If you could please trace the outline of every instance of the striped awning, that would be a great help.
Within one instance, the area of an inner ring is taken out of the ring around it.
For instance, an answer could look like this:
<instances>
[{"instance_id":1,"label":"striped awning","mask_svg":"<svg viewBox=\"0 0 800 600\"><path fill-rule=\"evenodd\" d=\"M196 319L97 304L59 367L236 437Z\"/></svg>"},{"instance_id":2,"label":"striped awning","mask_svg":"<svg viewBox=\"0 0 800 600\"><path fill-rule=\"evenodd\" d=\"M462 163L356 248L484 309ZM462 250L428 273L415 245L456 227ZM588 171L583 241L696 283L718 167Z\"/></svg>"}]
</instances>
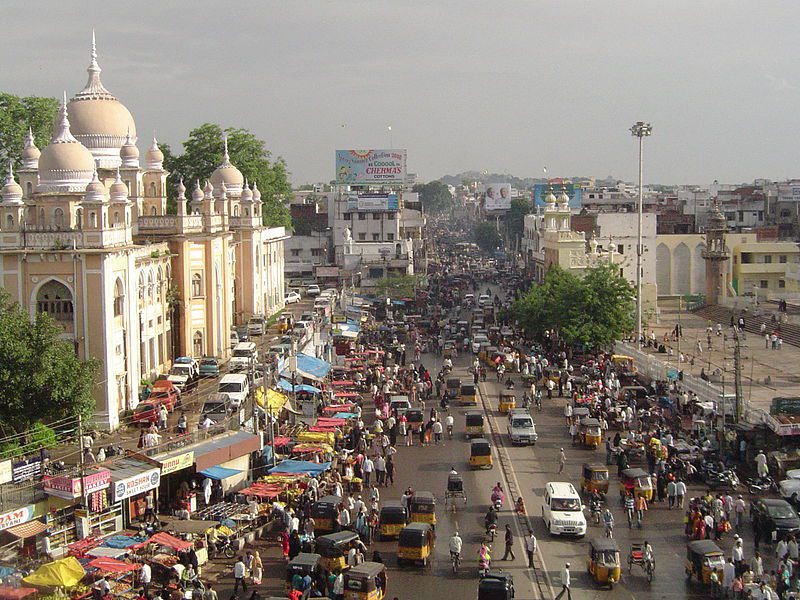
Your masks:
<instances>
[{"instance_id":1,"label":"striped awning","mask_svg":"<svg viewBox=\"0 0 800 600\"><path fill-rule=\"evenodd\" d=\"M5 530L18 538L23 539L36 536L47 530L47 525L41 521L37 520L34 520L9 528Z\"/></svg>"}]
</instances>

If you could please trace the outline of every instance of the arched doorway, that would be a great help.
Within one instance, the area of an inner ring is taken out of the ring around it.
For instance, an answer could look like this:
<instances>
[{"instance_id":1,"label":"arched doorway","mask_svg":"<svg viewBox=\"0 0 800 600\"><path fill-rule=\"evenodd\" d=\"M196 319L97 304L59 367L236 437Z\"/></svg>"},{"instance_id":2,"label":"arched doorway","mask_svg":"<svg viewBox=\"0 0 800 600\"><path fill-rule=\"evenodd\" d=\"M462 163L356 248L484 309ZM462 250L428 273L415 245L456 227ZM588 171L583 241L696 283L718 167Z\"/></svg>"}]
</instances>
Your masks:
<instances>
[{"instance_id":1,"label":"arched doorway","mask_svg":"<svg viewBox=\"0 0 800 600\"><path fill-rule=\"evenodd\" d=\"M675 249L673 254L675 278L675 292L681 294L689 294L691 289L691 253L688 247L685 243L681 243Z\"/></svg>"},{"instance_id":2,"label":"arched doorway","mask_svg":"<svg viewBox=\"0 0 800 600\"><path fill-rule=\"evenodd\" d=\"M660 243L657 247L656 252L656 273L657 293L661 296L667 296L672 294L671 269L671 253L669 249L664 243Z\"/></svg>"}]
</instances>

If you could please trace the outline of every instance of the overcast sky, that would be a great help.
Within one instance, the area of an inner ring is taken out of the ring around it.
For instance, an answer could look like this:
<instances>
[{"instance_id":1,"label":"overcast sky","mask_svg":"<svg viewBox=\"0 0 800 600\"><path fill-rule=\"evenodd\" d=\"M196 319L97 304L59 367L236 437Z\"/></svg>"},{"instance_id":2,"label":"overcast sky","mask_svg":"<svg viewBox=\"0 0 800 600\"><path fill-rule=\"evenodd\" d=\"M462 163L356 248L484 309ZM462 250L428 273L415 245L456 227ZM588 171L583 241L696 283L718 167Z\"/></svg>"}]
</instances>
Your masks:
<instances>
[{"instance_id":1,"label":"overcast sky","mask_svg":"<svg viewBox=\"0 0 800 600\"><path fill-rule=\"evenodd\" d=\"M22 95L72 95L84 86L92 26L96 31L103 82L134 114L143 151L154 129L159 139L177 148L191 128L207 121L251 129L288 162L294 184L333 179L335 148L388 148L390 124L393 147L408 149L409 168L425 181L469 169L538 177L546 165L550 176L610 175L633 180L637 172L637 146L628 129L635 120L651 121L654 135L645 142L645 181L667 183L744 182L760 176L776 179L800 175L797 157L800 95L800 4L796 1L617 1L455 0L281 1L139 0L132 2L37 0L35 12L29 2L5 3L0 58L3 90Z\"/></svg>"}]
</instances>

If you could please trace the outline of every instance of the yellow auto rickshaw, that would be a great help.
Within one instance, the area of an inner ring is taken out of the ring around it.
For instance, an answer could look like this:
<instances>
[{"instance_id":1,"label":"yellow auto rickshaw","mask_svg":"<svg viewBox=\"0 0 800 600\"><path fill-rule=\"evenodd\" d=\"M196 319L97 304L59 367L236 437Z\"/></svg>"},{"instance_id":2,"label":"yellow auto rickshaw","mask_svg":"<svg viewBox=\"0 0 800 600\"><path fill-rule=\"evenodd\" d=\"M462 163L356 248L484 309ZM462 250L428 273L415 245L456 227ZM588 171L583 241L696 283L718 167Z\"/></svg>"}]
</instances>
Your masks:
<instances>
[{"instance_id":1,"label":"yellow auto rickshaw","mask_svg":"<svg viewBox=\"0 0 800 600\"><path fill-rule=\"evenodd\" d=\"M483 436L485 432L485 424L484 413L477 411L472 411L465 413L465 430L467 438L474 436Z\"/></svg>"},{"instance_id":2,"label":"yellow auto rickshaw","mask_svg":"<svg viewBox=\"0 0 800 600\"><path fill-rule=\"evenodd\" d=\"M595 450L601 443L601 425L599 420L595 418L584 418L580 420L579 429L579 439L584 446Z\"/></svg>"},{"instance_id":3,"label":"yellow auto rickshaw","mask_svg":"<svg viewBox=\"0 0 800 600\"><path fill-rule=\"evenodd\" d=\"M430 492L426 491L416 491L412 497L410 503L410 522L428 523L435 528L436 522L435 504L436 504L434 495Z\"/></svg>"},{"instance_id":4,"label":"yellow auto rickshaw","mask_svg":"<svg viewBox=\"0 0 800 600\"><path fill-rule=\"evenodd\" d=\"M460 401L463 405L476 406L478 402L477 397L477 393L476 386L472 384L465 384L461 385L460 392Z\"/></svg>"},{"instance_id":5,"label":"yellow auto rickshaw","mask_svg":"<svg viewBox=\"0 0 800 600\"><path fill-rule=\"evenodd\" d=\"M278 333L283 334L290 330L289 324L291 320L291 315L280 315L277 325Z\"/></svg>"},{"instance_id":6,"label":"yellow auto rickshaw","mask_svg":"<svg viewBox=\"0 0 800 600\"><path fill-rule=\"evenodd\" d=\"M407 516L406 509L402 502L396 501L386 501L380 509L379 518L378 536L380 540L391 538L396 538L407 522Z\"/></svg>"},{"instance_id":7,"label":"yellow auto rickshaw","mask_svg":"<svg viewBox=\"0 0 800 600\"><path fill-rule=\"evenodd\" d=\"M514 393L506 392L501 392L499 400L499 412L502 414L506 414L512 409L516 408L516 397Z\"/></svg>"},{"instance_id":8,"label":"yellow auto rickshaw","mask_svg":"<svg viewBox=\"0 0 800 600\"><path fill-rule=\"evenodd\" d=\"M492 458L491 446L489 442L486 438L481 437L470 440L470 465L473 469L478 468L487 468L491 469L493 465Z\"/></svg>"},{"instance_id":9,"label":"yellow auto rickshaw","mask_svg":"<svg viewBox=\"0 0 800 600\"><path fill-rule=\"evenodd\" d=\"M411 522L400 531L398 542L398 549L397 553L398 567L410 562L411 563L421 562L424 567L430 563L429 558L433 552L435 538L432 526L427 523L423 523Z\"/></svg>"},{"instance_id":10,"label":"yellow auto rickshaw","mask_svg":"<svg viewBox=\"0 0 800 600\"><path fill-rule=\"evenodd\" d=\"M619 549L616 542L613 538L595 538L590 540L589 547L588 571L596 583L608 585L611 589L614 584L619 582L621 577L621 566Z\"/></svg>"},{"instance_id":11,"label":"yellow auto rickshaw","mask_svg":"<svg viewBox=\"0 0 800 600\"><path fill-rule=\"evenodd\" d=\"M720 577L725 563L723 552L712 540L697 540L688 543L685 570L688 582L694 577L699 582L708 585L710 582L710 576L713 570L717 570Z\"/></svg>"},{"instance_id":12,"label":"yellow auto rickshaw","mask_svg":"<svg viewBox=\"0 0 800 600\"><path fill-rule=\"evenodd\" d=\"M448 397L452 402L459 398L462 385L462 380L457 377L451 377L446 380L446 392Z\"/></svg>"},{"instance_id":13,"label":"yellow auto rickshaw","mask_svg":"<svg viewBox=\"0 0 800 600\"><path fill-rule=\"evenodd\" d=\"M322 565L321 567L322 558L319 554L313 553L300 553L287 564L287 568L285 580L287 592L292 589L292 580L295 575L302 577L309 574L314 582L318 582L323 581Z\"/></svg>"},{"instance_id":14,"label":"yellow auto rickshaw","mask_svg":"<svg viewBox=\"0 0 800 600\"><path fill-rule=\"evenodd\" d=\"M344 574L344 600L381 600L386 597L387 583L387 572L384 564L373 562L365 562L352 568Z\"/></svg>"},{"instance_id":15,"label":"yellow auto rickshaw","mask_svg":"<svg viewBox=\"0 0 800 600\"><path fill-rule=\"evenodd\" d=\"M494 357L497 353L498 350L496 346L488 346L486 349L486 353L484 357L484 362L489 366L494 367L495 365L494 361Z\"/></svg>"},{"instance_id":16,"label":"yellow auto rickshaw","mask_svg":"<svg viewBox=\"0 0 800 600\"><path fill-rule=\"evenodd\" d=\"M346 530L317 537L315 541L315 552L321 556L321 565L324 570L331 572L339 572L347 569L346 560L347 554L353 542L359 538L358 534L353 531Z\"/></svg>"},{"instance_id":17,"label":"yellow auto rickshaw","mask_svg":"<svg viewBox=\"0 0 800 600\"><path fill-rule=\"evenodd\" d=\"M595 491L604 495L608 492L609 484L609 471L606 466L598 463L584 463L582 468L581 491L589 493Z\"/></svg>"},{"instance_id":18,"label":"yellow auto rickshaw","mask_svg":"<svg viewBox=\"0 0 800 600\"><path fill-rule=\"evenodd\" d=\"M312 505L311 514L315 523L315 531L322 533L330 533L335 531L337 524L338 512L337 508L342 502L342 498L337 496L325 496Z\"/></svg>"},{"instance_id":19,"label":"yellow auto rickshaw","mask_svg":"<svg viewBox=\"0 0 800 600\"><path fill-rule=\"evenodd\" d=\"M619 492L623 499L628 493L632 493L634 497L643 496L647 501L651 501L653 497L653 483L650 474L640 468L629 468L622 471Z\"/></svg>"}]
</instances>

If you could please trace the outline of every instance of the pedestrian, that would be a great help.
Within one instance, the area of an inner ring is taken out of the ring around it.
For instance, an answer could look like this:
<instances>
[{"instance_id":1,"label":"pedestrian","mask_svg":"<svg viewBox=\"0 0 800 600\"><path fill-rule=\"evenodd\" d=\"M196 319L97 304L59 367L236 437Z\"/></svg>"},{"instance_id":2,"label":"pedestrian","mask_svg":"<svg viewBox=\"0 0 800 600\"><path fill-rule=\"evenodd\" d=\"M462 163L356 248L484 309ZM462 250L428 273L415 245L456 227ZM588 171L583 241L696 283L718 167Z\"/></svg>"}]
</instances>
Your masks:
<instances>
[{"instance_id":1,"label":"pedestrian","mask_svg":"<svg viewBox=\"0 0 800 600\"><path fill-rule=\"evenodd\" d=\"M363 484L368 488L371 484L371 478L375 468L374 462L367 456L364 460L362 464Z\"/></svg>"},{"instance_id":2,"label":"pedestrian","mask_svg":"<svg viewBox=\"0 0 800 600\"><path fill-rule=\"evenodd\" d=\"M168 425L168 411L165 405L161 404L159 411L159 429L166 430Z\"/></svg>"},{"instance_id":3,"label":"pedestrian","mask_svg":"<svg viewBox=\"0 0 800 600\"><path fill-rule=\"evenodd\" d=\"M667 485L668 507L670 511L674 506L675 508L677 493L677 483L673 480L671 478Z\"/></svg>"},{"instance_id":4,"label":"pedestrian","mask_svg":"<svg viewBox=\"0 0 800 600\"><path fill-rule=\"evenodd\" d=\"M687 490L686 485L680 478L676 484L676 499L678 508L682 509L684 506L684 498Z\"/></svg>"},{"instance_id":5,"label":"pedestrian","mask_svg":"<svg viewBox=\"0 0 800 600\"><path fill-rule=\"evenodd\" d=\"M563 448L561 448L559 454L558 462L559 466L558 473L560 474L563 472L567 459Z\"/></svg>"},{"instance_id":6,"label":"pedestrian","mask_svg":"<svg viewBox=\"0 0 800 600\"><path fill-rule=\"evenodd\" d=\"M240 555L235 563L233 567L233 574L235 582L232 594L235 596L240 585L244 594L247 592L247 584L245 579L246 569L242 556Z\"/></svg>"},{"instance_id":7,"label":"pedestrian","mask_svg":"<svg viewBox=\"0 0 800 600\"><path fill-rule=\"evenodd\" d=\"M731 557L736 569L736 574L741 575L744 571L745 567L744 554L742 539L737 535L735 537L735 544L733 548Z\"/></svg>"},{"instance_id":8,"label":"pedestrian","mask_svg":"<svg viewBox=\"0 0 800 600\"><path fill-rule=\"evenodd\" d=\"M528 559L528 567L532 569L534 568L534 555L536 551L537 545L537 540L532 530L529 530L529 535L525 539L525 546Z\"/></svg>"},{"instance_id":9,"label":"pedestrian","mask_svg":"<svg viewBox=\"0 0 800 600\"><path fill-rule=\"evenodd\" d=\"M513 551L513 546L514 540L510 525L506 523L505 528L505 551L504 555L501 560L506 561L509 555L511 556L511 560L515 560L515 555Z\"/></svg>"},{"instance_id":10,"label":"pedestrian","mask_svg":"<svg viewBox=\"0 0 800 600\"><path fill-rule=\"evenodd\" d=\"M386 459L382 455L378 455L374 461L374 465L377 483L377 485L381 486L385 485L386 467Z\"/></svg>"},{"instance_id":11,"label":"pedestrian","mask_svg":"<svg viewBox=\"0 0 800 600\"><path fill-rule=\"evenodd\" d=\"M262 580L263 574L263 562L260 556L259 551L255 551L253 557L251 564L251 571L252 581L253 585L260 585Z\"/></svg>"},{"instance_id":12,"label":"pedestrian","mask_svg":"<svg viewBox=\"0 0 800 600\"><path fill-rule=\"evenodd\" d=\"M738 495L736 500L733 505L733 510L735 518L735 522L736 532L740 533L744 520L744 514L746 506L744 501L742 495Z\"/></svg>"},{"instance_id":13,"label":"pedestrian","mask_svg":"<svg viewBox=\"0 0 800 600\"><path fill-rule=\"evenodd\" d=\"M608 465L612 464L612 447L611 438L607 436L605 444L606 452L606 465Z\"/></svg>"},{"instance_id":14,"label":"pedestrian","mask_svg":"<svg viewBox=\"0 0 800 600\"><path fill-rule=\"evenodd\" d=\"M146 562L143 562L139 571L139 582L142 588L142 595L147 596L150 588L152 577L152 573L150 565Z\"/></svg>"},{"instance_id":15,"label":"pedestrian","mask_svg":"<svg viewBox=\"0 0 800 600\"><path fill-rule=\"evenodd\" d=\"M571 592L570 588L571 584L570 577L570 564L567 562L561 572L561 577L562 589L559 593L554 600L559 600L566 593L568 598L566 599L571 600Z\"/></svg>"},{"instance_id":16,"label":"pedestrian","mask_svg":"<svg viewBox=\"0 0 800 600\"><path fill-rule=\"evenodd\" d=\"M205 585L206 589L203 596L203 600L218 600L218 596L217 592L213 588L213 582L206 582Z\"/></svg>"},{"instance_id":17,"label":"pedestrian","mask_svg":"<svg viewBox=\"0 0 800 600\"><path fill-rule=\"evenodd\" d=\"M442 439L443 427L441 421L437 418L433 424L432 429L434 437L434 441L435 445L439 445Z\"/></svg>"},{"instance_id":18,"label":"pedestrian","mask_svg":"<svg viewBox=\"0 0 800 600\"><path fill-rule=\"evenodd\" d=\"M386 482L385 484L387 487L394 484L395 464L392 456L390 455L386 460Z\"/></svg>"},{"instance_id":19,"label":"pedestrian","mask_svg":"<svg viewBox=\"0 0 800 600\"><path fill-rule=\"evenodd\" d=\"M640 494L635 496L635 505L637 520L637 524L638 528L642 529L642 524L644 512L648 510L647 502L644 495Z\"/></svg>"},{"instance_id":20,"label":"pedestrian","mask_svg":"<svg viewBox=\"0 0 800 600\"><path fill-rule=\"evenodd\" d=\"M723 566L722 581L722 587L724 596L729 598L734 580L738 574L732 558L728 558L728 559Z\"/></svg>"},{"instance_id":21,"label":"pedestrian","mask_svg":"<svg viewBox=\"0 0 800 600\"><path fill-rule=\"evenodd\" d=\"M577 426L575 422L570 423L569 432L572 442L572 446L575 446L577 444L578 434L578 430Z\"/></svg>"}]
</instances>

